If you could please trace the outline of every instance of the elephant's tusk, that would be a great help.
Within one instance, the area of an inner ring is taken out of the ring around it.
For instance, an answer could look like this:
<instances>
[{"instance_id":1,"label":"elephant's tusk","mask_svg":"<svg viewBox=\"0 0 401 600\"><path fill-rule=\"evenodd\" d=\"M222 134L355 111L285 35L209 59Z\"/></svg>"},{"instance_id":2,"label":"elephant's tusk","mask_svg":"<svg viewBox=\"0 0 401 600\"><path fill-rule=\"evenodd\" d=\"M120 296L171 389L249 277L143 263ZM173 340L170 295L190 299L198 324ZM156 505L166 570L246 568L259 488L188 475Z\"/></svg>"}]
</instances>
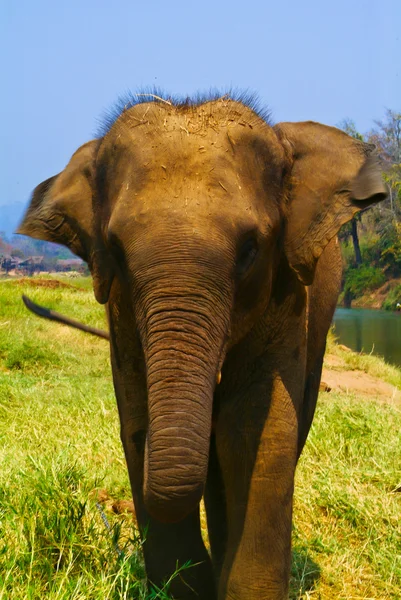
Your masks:
<instances>
[{"instance_id":1,"label":"elephant's tusk","mask_svg":"<svg viewBox=\"0 0 401 600\"><path fill-rule=\"evenodd\" d=\"M221 370L219 370L216 377L216 383L218 386L221 382L222 377Z\"/></svg>"}]
</instances>

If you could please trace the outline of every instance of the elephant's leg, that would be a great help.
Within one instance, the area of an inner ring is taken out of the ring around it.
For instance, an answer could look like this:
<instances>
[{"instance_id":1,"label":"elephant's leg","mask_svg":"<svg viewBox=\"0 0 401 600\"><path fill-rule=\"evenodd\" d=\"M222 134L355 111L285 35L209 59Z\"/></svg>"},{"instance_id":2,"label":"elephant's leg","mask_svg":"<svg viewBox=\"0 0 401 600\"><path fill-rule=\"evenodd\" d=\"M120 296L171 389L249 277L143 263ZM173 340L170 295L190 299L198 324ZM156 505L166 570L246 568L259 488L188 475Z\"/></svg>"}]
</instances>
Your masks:
<instances>
[{"instance_id":1,"label":"elephant's leg","mask_svg":"<svg viewBox=\"0 0 401 600\"><path fill-rule=\"evenodd\" d=\"M143 539L143 546L146 570L149 583L161 588L178 568L189 562L193 565L182 571L173 580L169 588L170 593L178 600L212 600L216 598L215 583L210 558L203 543L198 510L187 516L183 521L173 524L164 524L156 521L147 513L143 499L143 474L147 419L146 404L146 390L142 376L133 372L127 382L119 376L118 367L113 360L113 373L121 424L121 437L127 462L138 525Z\"/></svg>"},{"instance_id":2,"label":"elephant's leg","mask_svg":"<svg viewBox=\"0 0 401 600\"><path fill-rule=\"evenodd\" d=\"M143 546L147 576L150 583L160 588L173 574L180 567L189 562L193 565L183 570L173 580L168 589L177 600L212 600L216 598L215 585L210 558L202 541L199 513L199 508L179 523L165 524L158 522L147 513L143 500L143 454L145 437L141 431L131 432L134 422L130 421L123 429L123 443L126 454L138 523L144 541Z\"/></svg>"},{"instance_id":3,"label":"elephant's leg","mask_svg":"<svg viewBox=\"0 0 401 600\"><path fill-rule=\"evenodd\" d=\"M212 433L210 448L208 476L204 496L207 517L208 533L211 551L212 560L216 581L218 581L223 564L226 550L227 536L227 516L223 477L217 453L216 442L216 437Z\"/></svg>"},{"instance_id":4,"label":"elephant's leg","mask_svg":"<svg viewBox=\"0 0 401 600\"><path fill-rule=\"evenodd\" d=\"M190 562L189 566L180 572L173 580L168 590L176 600L215 600L217 596L210 558L203 543L200 531L199 509L177 524L161 524L150 518L146 525L144 549L145 561L148 579L158 587L161 587L161 582L166 580L180 567Z\"/></svg>"},{"instance_id":5,"label":"elephant's leg","mask_svg":"<svg viewBox=\"0 0 401 600\"><path fill-rule=\"evenodd\" d=\"M303 387L296 384L297 378L284 382L276 372L268 384L251 384L243 397L226 402L220 413L216 429L217 451L223 474L227 502L228 530L227 549L219 584L219 600L283 600L288 597L288 588L291 554L292 503L298 442L298 417L295 405L288 391Z\"/></svg>"},{"instance_id":6,"label":"elephant's leg","mask_svg":"<svg viewBox=\"0 0 401 600\"><path fill-rule=\"evenodd\" d=\"M306 441L312 422L315 411L318 396L326 344L327 335L330 328L336 305L341 283L342 261L341 254L337 239L335 237L328 245L320 258L316 269L314 281L308 292L309 315L308 324L308 335L306 376L304 396L300 416L298 456L300 456Z\"/></svg>"},{"instance_id":7,"label":"elephant's leg","mask_svg":"<svg viewBox=\"0 0 401 600\"><path fill-rule=\"evenodd\" d=\"M198 509L178 524L163 524L154 520L146 510L143 497L144 467L144 458L148 417L146 375L140 348L135 336L127 325L133 318L124 302L116 302L119 306L119 310L110 307L108 315L110 324L112 370L121 426L121 436L127 463L138 525L141 533L147 575L150 582L160 588L173 574L177 568L189 562L194 566L184 570L172 581L169 589L176 600L214 600L216 596L211 560L205 548L201 535ZM120 292L115 284L112 291L116 295Z\"/></svg>"}]
</instances>

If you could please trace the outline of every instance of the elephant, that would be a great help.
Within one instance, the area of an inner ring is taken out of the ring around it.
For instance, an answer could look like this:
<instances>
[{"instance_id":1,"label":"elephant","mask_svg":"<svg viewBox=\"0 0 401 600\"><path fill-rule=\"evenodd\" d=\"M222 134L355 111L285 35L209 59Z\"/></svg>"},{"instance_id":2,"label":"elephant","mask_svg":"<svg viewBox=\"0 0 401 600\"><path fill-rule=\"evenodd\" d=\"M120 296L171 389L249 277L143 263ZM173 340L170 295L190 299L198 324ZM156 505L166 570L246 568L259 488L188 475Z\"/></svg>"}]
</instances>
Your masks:
<instances>
[{"instance_id":1,"label":"elephant","mask_svg":"<svg viewBox=\"0 0 401 600\"><path fill-rule=\"evenodd\" d=\"M160 586L181 564L192 563L171 584L171 594L178 600L280 600L288 597L294 473L314 416L327 337L339 292L342 262L337 236L340 227L360 211L388 195L372 147L335 128L311 121L274 123L242 97L228 96L181 101L155 96L145 98L137 96L112 118L99 136L77 149L65 169L36 187L18 233L62 244L89 264L96 300L107 307L112 373L121 427L121 434L139 527L144 539L143 550L148 581ZM199 505L204 496L211 553L207 551L201 536Z\"/></svg>"}]
</instances>

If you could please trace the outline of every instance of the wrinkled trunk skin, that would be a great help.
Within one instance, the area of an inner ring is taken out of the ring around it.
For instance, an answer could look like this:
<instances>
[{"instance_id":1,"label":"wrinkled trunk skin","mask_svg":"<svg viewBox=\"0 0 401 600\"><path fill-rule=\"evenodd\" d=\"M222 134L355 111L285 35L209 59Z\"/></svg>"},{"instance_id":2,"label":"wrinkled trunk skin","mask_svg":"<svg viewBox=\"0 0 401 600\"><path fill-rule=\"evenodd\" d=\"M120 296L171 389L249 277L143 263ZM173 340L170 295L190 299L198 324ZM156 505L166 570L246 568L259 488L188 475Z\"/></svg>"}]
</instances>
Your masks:
<instances>
[{"instance_id":1,"label":"wrinkled trunk skin","mask_svg":"<svg viewBox=\"0 0 401 600\"><path fill-rule=\"evenodd\" d=\"M195 509L201 498L206 479L211 429L213 395L217 374L220 368L228 326L229 310L213 296L203 292L188 292L189 284L184 289L154 292L153 299L143 309L143 324L142 337L147 371L149 423L145 457L144 497L147 509L152 516L161 522L177 522Z\"/></svg>"}]
</instances>

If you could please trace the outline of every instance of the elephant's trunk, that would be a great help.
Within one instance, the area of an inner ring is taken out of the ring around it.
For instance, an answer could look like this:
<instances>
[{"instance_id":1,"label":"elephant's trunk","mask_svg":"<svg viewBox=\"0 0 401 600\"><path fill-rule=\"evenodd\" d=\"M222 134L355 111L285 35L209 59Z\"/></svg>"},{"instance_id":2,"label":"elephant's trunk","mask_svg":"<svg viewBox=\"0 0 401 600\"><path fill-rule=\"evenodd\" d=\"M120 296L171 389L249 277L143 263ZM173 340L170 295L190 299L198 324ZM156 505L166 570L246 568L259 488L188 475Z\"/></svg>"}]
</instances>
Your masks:
<instances>
[{"instance_id":1,"label":"elephant's trunk","mask_svg":"<svg viewBox=\"0 0 401 600\"><path fill-rule=\"evenodd\" d=\"M149 512L160 521L171 522L180 520L196 507L202 496L207 472L211 425L213 395L227 332L229 311L216 301L216 297L205 293L190 294L186 293L174 297L159 299L147 306L146 314L146 332L143 337L147 369L149 424L145 463L144 498Z\"/></svg>"}]
</instances>

